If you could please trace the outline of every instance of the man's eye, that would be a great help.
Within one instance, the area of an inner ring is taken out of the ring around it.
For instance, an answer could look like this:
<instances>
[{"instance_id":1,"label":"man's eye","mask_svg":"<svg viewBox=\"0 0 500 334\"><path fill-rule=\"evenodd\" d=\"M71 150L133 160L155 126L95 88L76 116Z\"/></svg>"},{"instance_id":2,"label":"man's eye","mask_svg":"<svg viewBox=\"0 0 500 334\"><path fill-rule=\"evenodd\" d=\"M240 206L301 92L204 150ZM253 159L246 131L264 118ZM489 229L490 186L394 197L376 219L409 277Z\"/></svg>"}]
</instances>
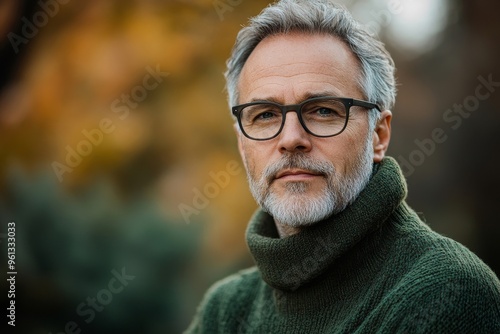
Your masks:
<instances>
[{"instance_id":1,"label":"man's eye","mask_svg":"<svg viewBox=\"0 0 500 334\"><path fill-rule=\"evenodd\" d=\"M337 113L333 110L329 108L319 108L317 111L318 114L323 115L330 115L335 114Z\"/></svg>"},{"instance_id":2,"label":"man's eye","mask_svg":"<svg viewBox=\"0 0 500 334\"><path fill-rule=\"evenodd\" d=\"M271 112L263 112L261 113L255 118L260 119L266 119L271 118L275 116L275 114Z\"/></svg>"},{"instance_id":3,"label":"man's eye","mask_svg":"<svg viewBox=\"0 0 500 334\"><path fill-rule=\"evenodd\" d=\"M311 114L312 117L316 116L325 117L337 117L340 115L339 112L334 109L330 108L322 107L320 107L316 109Z\"/></svg>"},{"instance_id":4,"label":"man's eye","mask_svg":"<svg viewBox=\"0 0 500 334\"><path fill-rule=\"evenodd\" d=\"M263 111L258 113L252 118L254 122L268 121L275 120L277 119L278 115L276 112L272 111Z\"/></svg>"}]
</instances>

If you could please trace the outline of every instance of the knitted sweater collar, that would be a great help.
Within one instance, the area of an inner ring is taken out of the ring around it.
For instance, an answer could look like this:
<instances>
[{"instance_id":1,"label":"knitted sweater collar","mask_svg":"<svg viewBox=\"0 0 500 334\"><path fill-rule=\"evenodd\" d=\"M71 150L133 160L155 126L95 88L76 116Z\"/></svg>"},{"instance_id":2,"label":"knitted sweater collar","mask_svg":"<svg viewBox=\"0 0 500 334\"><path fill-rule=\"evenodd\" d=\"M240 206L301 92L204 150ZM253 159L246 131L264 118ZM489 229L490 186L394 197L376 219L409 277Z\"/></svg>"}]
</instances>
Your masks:
<instances>
[{"instance_id":1,"label":"knitted sweater collar","mask_svg":"<svg viewBox=\"0 0 500 334\"><path fill-rule=\"evenodd\" d=\"M368 184L355 201L343 211L311 226L294 235L280 239L277 232L273 219L270 215L261 210L257 211L251 220L246 233L247 244L261 273L263 280L273 287L281 290L292 291L313 280L331 266L340 257L347 252L365 237L380 228L385 221L396 209L406 197L406 183L397 162L393 158L387 157L380 163L379 168L375 170ZM292 268L301 268L291 272Z\"/></svg>"}]
</instances>

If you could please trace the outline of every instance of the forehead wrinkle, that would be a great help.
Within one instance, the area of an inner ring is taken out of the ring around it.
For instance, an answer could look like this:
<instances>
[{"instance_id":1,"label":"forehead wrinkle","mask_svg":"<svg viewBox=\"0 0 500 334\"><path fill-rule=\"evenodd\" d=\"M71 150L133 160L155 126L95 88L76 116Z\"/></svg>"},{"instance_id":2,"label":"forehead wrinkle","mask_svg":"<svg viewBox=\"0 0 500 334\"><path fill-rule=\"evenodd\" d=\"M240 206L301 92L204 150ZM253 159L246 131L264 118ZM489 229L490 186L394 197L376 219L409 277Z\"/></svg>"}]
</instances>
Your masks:
<instances>
[{"instance_id":1,"label":"forehead wrinkle","mask_svg":"<svg viewBox=\"0 0 500 334\"><path fill-rule=\"evenodd\" d=\"M320 68L313 68L301 69L302 66L297 66L297 64L310 65L312 63L302 62L294 62L283 65L278 65L264 66L260 68L254 69L251 72L247 67L247 75L244 76L250 81L254 83L264 79L277 78L290 78L311 75L317 76L318 80L322 80L319 77L325 78L325 83L333 81L336 83L343 80L337 80L331 74L335 74L337 78L342 79L350 79L345 70L339 66L334 66L337 64L317 63ZM289 74L282 73L287 71L284 68L292 66L296 69L295 73ZM277 73L268 73L275 69L279 69L284 70ZM355 71L359 73L357 68ZM360 81L355 79L356 82ZM327 68L327 71L323 70ZM324 72L330 72L328 74ZM349 81L351 80L344 80Z\"/></svg>"},{"instance_id":2,"label":"forehead wrinkle","mask_svg":"<svg viewBox=\"0 0 500 334\"><path fill-rule=\"evenodd\" d=\"M341 89L348 89L342 79L346 78L346 74L341 74L336 77L331 76L333 75L314 71L298 73L286 75L269 74L255 78L250 77L247 81L249 81L249 86L253 91L252 87L259 86L259 82L263 80L267 80L275 78L278 80L275 82L265 82L264 85L277 85L283 87L289 84L297 85L307 83L316 83L335 87L335 85L341 85ZM296 78L294 82L290 83L277 83L284 78L289 79ZM309 78L309 77L312 73L313 78ZM305 76L307 77L302 79L299 78Z\"/></svg>"},{"instance_id":3,"label":"forehead wrinkle","mask_svg":"<svg viewBox=\"0 0 500 334\"><path fill-rule=\"evenodd\" d=\"M257 78L254 78L253 81L257 81L262 79L275 78L290 78L308 75L314 74L314 75L323 77L327 77L327 79L333 79L333 76L330 74L326 74L321 72L311 71L307 71L309 72L304 72L286 75L284 74L269 74L261 76ZM338 77L343 77L344 79L347 75L338 75ZM320 77L319 79L318 77L318 81L321 81Z\"/></svg>"},{"instance_id":4,"label":"forehead wrinkle","mask_svg":"<svg viewBox=\"0 0 500 334\"><path fill-rule=\"evenodd\" d=\"M339 74L343 74L343 68L334 64L329 63L311 62L292 62L285 64L271 65L261 66L260 68L256 68L251 71L247 69L249 76L255 76L263 73L265 74L275 69L284 70L288 67L296 68L297 75L310 73L315 74L328 75L324 73L324 69L332 70L333 69L339 72ZM305 72L300 69L304 67L299 65L305 65L309 68ZM281 74L275 74L280 76L289 77ZM310 66L314 66L314 68L310 68Z\"/></svg>"},{"instance_id":5,"label":"forehead wrinkle","mask_svg":"<svg viewBox=\"0 0 500 334\"><path fill-rule=\"evenodd\" d=\"M281 78L285 76L275 76L269 75L269 76L258 78L260 79L253 80L249 87L250 92L249 93L250 96L256 91L260 89L265 89L266 93L266 97L269 93L270 87L275 86L282 88L288 86L286 85L291 85L291 89L295 91L295 89L304 84L319 84L326 87L319 89L312 87L303 92L299 93L294 93L294 95L301 98L305 98L307 96L326 93L327 92L332 92L328 94L339 97L344 95L349 96L354 94L357 92L349 92L345 84L338 80L335 81L335 83L325 81L320 78L311 78L307 80L302 80L299 82L287 83L283 84L276 82L266 82L262 85L258 84L262 79L266 79L274 77L279 77ZM288 78L302 75L303 73L286 77ZM331 81L331 75L321 74L323 76L327 76Z\"/></svg>"}]
</instances>

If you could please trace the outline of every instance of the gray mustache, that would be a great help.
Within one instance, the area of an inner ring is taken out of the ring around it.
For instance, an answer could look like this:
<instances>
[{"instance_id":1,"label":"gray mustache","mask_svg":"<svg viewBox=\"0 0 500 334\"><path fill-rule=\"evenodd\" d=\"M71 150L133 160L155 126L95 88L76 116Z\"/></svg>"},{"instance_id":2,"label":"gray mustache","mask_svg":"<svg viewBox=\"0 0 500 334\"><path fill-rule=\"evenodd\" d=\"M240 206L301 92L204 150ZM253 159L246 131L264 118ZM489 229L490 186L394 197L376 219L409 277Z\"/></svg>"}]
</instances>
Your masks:
<instances>
[{"instance_id":1,"label":"gray mustache","mask_svg":"<svg viewBox=\"0 0 500 334\"><path fill-rule=\"evenodd\" d=\"M267 182L269 184L275 179L278 173L284 169L301 169L309 171L316 174L320 174L327 177L335 173L335 167L329 162L318 160L308 157L303 153L296 153L292 154L284 155L280 160L264 169L263 174L264 178Z\"/></svg>"}]
</instances>

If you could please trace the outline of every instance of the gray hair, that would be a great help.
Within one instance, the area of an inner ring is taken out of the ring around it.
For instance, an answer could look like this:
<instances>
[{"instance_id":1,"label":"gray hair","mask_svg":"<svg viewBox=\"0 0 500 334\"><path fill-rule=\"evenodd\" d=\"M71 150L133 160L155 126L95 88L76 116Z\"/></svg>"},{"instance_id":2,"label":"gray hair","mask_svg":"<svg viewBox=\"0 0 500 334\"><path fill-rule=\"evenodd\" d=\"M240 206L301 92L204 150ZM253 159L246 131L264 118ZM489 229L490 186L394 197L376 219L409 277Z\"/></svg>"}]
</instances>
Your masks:
<instances>
[{"instance_id":1,"label":"gray hair","mask_svg":"<svg viewBox=\"0 0 500 334\"><path fill-rule=\"evenodd\" d=\"M391 109L394 105L396 94L395 71L394 62L382 43L367 32L351 15L345 8L328 0L281 0L264 9L259 15L251 19L249 25L241 30L238 35L230 57L227 62L226 83L229 105L233 106L239 103L238 83L242 69L248 58L258 44L268 36L293 32L328 34L338 37L347 44L360 61L362 73L358 81L361 89L364 93L365 99L380 106L382 110ZM370 125L374 127L379 113L370 113Z\"/></svg>"}]
</instances>

